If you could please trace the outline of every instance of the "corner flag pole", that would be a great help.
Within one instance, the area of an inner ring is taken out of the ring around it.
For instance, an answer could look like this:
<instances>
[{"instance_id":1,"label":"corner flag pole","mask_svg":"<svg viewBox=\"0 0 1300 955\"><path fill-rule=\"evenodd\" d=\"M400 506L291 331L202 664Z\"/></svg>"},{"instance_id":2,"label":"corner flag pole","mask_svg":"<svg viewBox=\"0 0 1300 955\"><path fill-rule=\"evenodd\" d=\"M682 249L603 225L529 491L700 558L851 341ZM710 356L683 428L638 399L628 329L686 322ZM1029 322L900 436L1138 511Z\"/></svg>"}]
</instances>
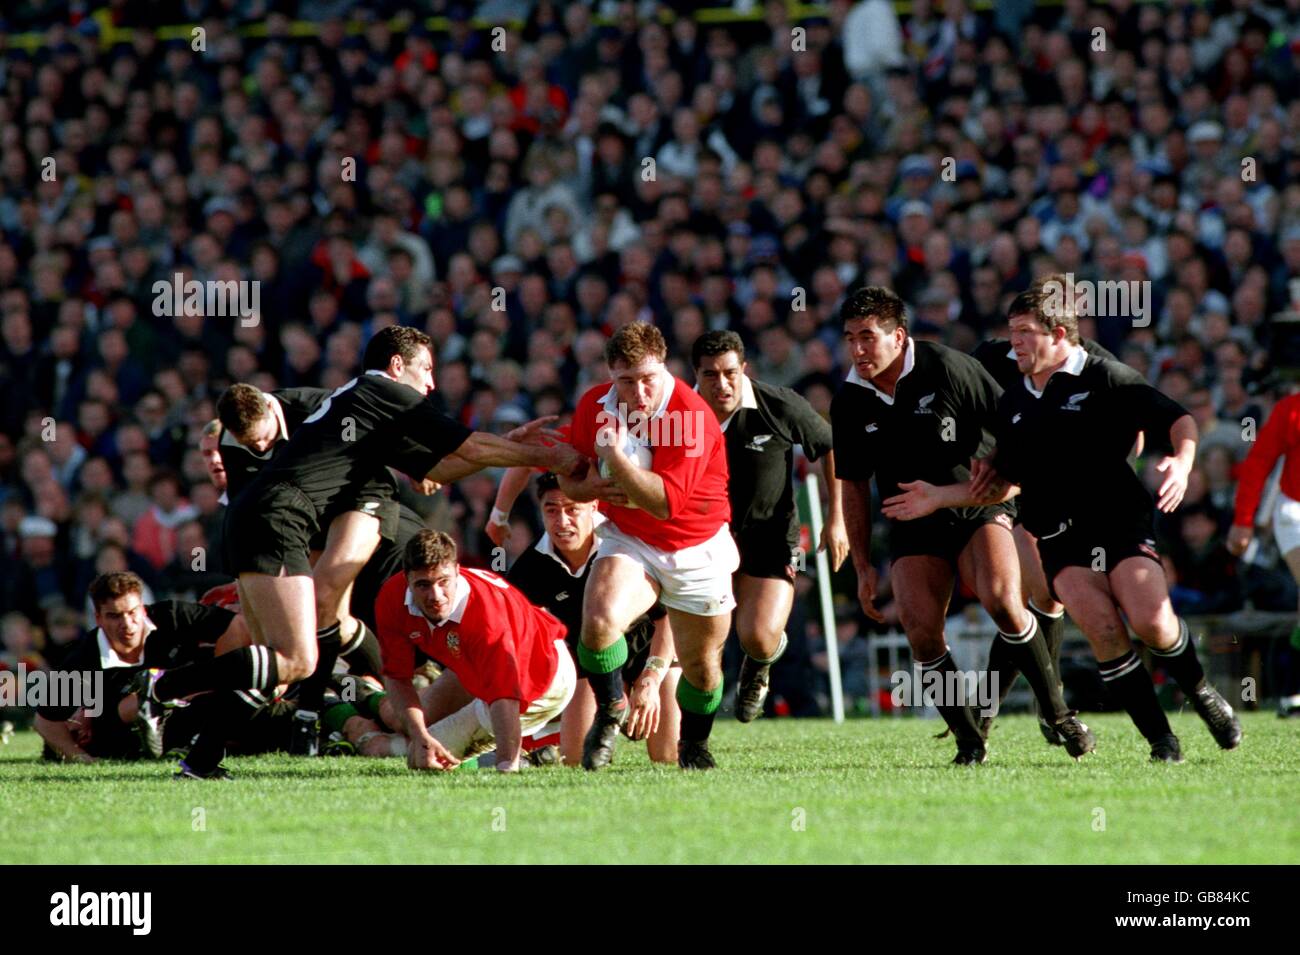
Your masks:
<instances>
[{"instance_id":1,"label":"corner flag pole","mask_svg":"<svg viewBox=\"0 0 1300 955\"><path fill-rule=\"evenodd\" d=\"M814 548L822 618L822 627L825 637L833 718L836 723L843 723L845 718L839 655L830 582L831 571L828 552L818 549L823 524L817 475L810 471L805 480L810 516L811 535Z\"/></svg>"}]
</instances>

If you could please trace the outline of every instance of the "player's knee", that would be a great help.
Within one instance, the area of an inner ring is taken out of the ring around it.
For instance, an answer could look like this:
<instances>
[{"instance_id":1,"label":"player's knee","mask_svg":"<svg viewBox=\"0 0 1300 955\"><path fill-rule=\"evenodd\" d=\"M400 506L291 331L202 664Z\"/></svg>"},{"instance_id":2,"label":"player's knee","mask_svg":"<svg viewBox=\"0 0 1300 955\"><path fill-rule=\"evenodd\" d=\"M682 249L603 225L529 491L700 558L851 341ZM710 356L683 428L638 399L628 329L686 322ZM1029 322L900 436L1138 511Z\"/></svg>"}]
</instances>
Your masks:
<instances>
[{"instance_id":1,"label":"player's knee","mask_svg":"<svg viewBox=\"0 0 1300 955\"><path fill-rule=\"evenodd\" d=\"M1128 616L1129 624L1135 636L1145 644L1159 648L1173 641L1177 635L1176 623L1171 616L1164 613L1162 608L1150 611L1140 611Z\"/></svg>"},{"instance_id":2,"label":"player's knee","mask_svg":"<svg viewBox=\"0 0 1300 955\"><path fill-rule=\"evenodd\" d=\"M292 683L305 679L314 672L318 659L318 654L316 646L312 645L298 650L289 655L282 658L279 662L279 676L282 681Z\"/></svg>"},{"instance_id":3,"label":"player's knee","mask_svg":"<svg viewBox=\"0 0 1300 955\"><path fill-rule=\"evenodd\" d=\"M614 643L621 634L620 627L611 614L601 609L583 617L581 641L585 646L594 649L601 649Z\"/></svg>"},{"instance_id":4,"label":"player's knee","mask_svg":"<svg viewBox=\"0 0 1300 955\"><path fill-rule=\"evenodd\" d=\"M723 678L720 663L710 655L706 658L688 661L682 661L682 677L697 689L706 692L711 692L721 686Z\"/></svg>"}]
</instances>

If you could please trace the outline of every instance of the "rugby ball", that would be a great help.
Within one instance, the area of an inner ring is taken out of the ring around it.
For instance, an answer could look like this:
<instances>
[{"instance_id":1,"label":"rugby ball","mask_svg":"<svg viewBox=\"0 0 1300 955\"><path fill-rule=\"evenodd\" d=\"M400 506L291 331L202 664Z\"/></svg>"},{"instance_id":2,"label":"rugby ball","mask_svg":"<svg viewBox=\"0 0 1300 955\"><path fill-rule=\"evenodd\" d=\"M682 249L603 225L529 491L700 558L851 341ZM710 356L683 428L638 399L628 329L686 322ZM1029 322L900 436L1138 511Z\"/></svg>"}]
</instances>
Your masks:
<instances>
[{"instance_id":1,"label":"rugby ball","mask_svg":"<svg viewBox=\"0 0 1300 955\"><path fill-rule=\"evenodd\" d=\"M650 447L638 444L625 448L625 452L635 466L641 469L650 469L652 462L652 451ZM602 459L599 464L599 474L606 479L611 479L612 473L606 460ZM630 503L625 506L631 509L638 509L637 505Z\"/></svg>"}]
</instances>

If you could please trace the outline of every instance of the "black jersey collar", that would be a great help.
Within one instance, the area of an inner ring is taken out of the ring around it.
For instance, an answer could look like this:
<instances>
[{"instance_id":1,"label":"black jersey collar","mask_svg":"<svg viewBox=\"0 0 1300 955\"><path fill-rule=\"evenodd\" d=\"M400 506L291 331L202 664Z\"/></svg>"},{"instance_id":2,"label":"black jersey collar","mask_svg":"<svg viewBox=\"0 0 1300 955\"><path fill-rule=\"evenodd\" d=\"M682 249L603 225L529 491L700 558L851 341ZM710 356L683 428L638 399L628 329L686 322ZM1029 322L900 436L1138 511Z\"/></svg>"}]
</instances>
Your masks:
<instances>
[{"instance_id":1,"label":"black jersey collar","mask_svg":"<svg viewBox=\"0 0 1300 955\"><path fill-rule=\"evenodd\" d=\"M895 395L888 395L878 388L869 380L864 378L856 371L856 367L850 367L849 373L846 378L846 382L870 389L888 405L892 406L895 402L898 384L915 368L915 341L909 336L904 356L903 368L895 384Z\"/></svg>"},{"instance_id":2,"label":"black jersey collar","mask_svg":"<svg viewBox=\"0 0 1300 955\"><path fill-rule=\"evenodd\" d=\"M587 558L576 572L572 570L568 564L556 550L553 542L548 533L544 533L535 546L536 551L549 557L562 567L570 577L579 578L586 572L594 559L598 548L593 541Z\"/></svg>"},{"instance_id":3,"label":"black jersey collar","mask_svg":"<svg viewBox=\"0 0 1300 955\"><path fill-rule=\"evenodd\" d=\"M102 628L97 628L96 637L101 665L101 669L106 670L116 668L132 668L142 666L143 658L141 663L131 663L124 660L118 655L109 642L107 636ZM144 637L146 641L149 635L158 628L146 615L144 625Z\"/></svg>"},{"instance_id":4,"label":"black jersey collar","mask_svg":"<svg viewBox=\"0 0 1300 955\"><path fill-rule=\"evenodd\" d=\"M744 409L754 409L758 407L752 382L748 375L742 375L741 392L741 402L737 410ZM721 431L725 432L736 412L734 411L728 417L719 423ZM693 390L698 394L699 390L698 383Z\"/></svg>"},{"instance_id":5,"label":"black jersey collar","mask_svg":"<svg viewBox=\"0 0 1300 955\"><path fill-rule=\"evenodd\" d=\"M1034 398L1041 399L1053 376L1062 373L1077 377L1081 374L1086 364L1088 355L1085 349L1081 346L1075 345L1065 363L1052 374L1045 383L1042 392L1033 387L1032 378L1028 375L1024 376L1024 386Z\"/></svg>"}]
</instances>

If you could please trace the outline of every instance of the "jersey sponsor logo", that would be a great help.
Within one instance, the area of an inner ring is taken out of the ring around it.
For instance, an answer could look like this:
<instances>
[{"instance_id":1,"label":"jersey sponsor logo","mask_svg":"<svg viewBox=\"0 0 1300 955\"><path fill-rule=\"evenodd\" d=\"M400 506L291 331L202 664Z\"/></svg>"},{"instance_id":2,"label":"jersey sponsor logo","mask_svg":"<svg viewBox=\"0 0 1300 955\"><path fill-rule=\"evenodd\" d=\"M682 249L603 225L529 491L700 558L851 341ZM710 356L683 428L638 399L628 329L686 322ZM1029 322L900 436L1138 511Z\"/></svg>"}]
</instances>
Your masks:
<instances>
[{"instance_id":1,"label":"jersey sponsor logo","mask_svg":"<svg viewBox=\"0 0 1300 955\"><path fill-rule=\"evenodd\" d=\"M1022 417L1022 413L1018 412L1011 419L1013 424L1018 423Z\"/></svg>"},{"instance_id":2,"label":"jersey sponsor logo","mask_svg":"<svg viewBox=\"0 0 1300 955\"><path fill-rule=\"evenodd\" d=\"M368 501L360 504L357 510L366 515L371 516L377 513L380 507L379 502L372 501Z\"/></svg>"},{"instance_id":3,"label":"jersey sponsor logo","mask_svg":"<svg viewBox=\"0 0 1300 955\"><path fill-rule=\"evenodd\" d=\"M556 595L555 599L557 602L567 600L570 595L567 591L562 591Z\"/></svg>"},{"instance_id":4,"label":"jersey sponsor logo","mask_svg":"<svg viewBox=\"0 0 1300 955\"><path fill-rule=\"evenodd\" d=\"M878 425L875 423L870 423L865 426L866 433L875 433L878 429Z\"/></svg>"},{"instance_id":5,"label":"jersey sponsor logo","mask_svg":"<svg viewBox=\"0 0 1300 955\"><path fill-rule=\"evenodd\" d=\"M772 434L762 434L751 437L750 441L745 447L749 450L762 452L765 446L770 441L773 436Z\"/></svg>"},{"instance_id":6,"label":"jersey sponsor logo","mask_svg":"<svg viewBox=\"0 0 1300 955\"><path fill-rule=\"evenodd\" d=\"M461 654L459 637L457 631L449 632L446 638L446 644L449 651L453 656L459 657Z\"/></svg>"},{"instance_id":7,"label":"jersey sponsor logo","mask_svg":"<svg viewBox=\"0 0 1300 955\"><path fill-rule=\"evenodd\" d=\"M418 641L422 636L421 632L417 631L413 631L407 636L413 641Z\"/></svg>"},{"instance_id":8,"label":"jersey sponsor logo","mask_svg":"<svg viewBox=\"0 0 1300 955\"><path fill-rule=\"evenodd\" d=\"M935 414L935 411L929 407L934 400L937 393L932 393L920 399L914 413L919 414Z\"/></svg>"},{"instance_id":9,"label":"jersey sponsor logo","mask_svg":"<svg viewBox=\"0 0 1300 955\"><path fill-rule=\"evenodd\" d=\"M1091 392L1083 392L1072 395L1067 399L1067 403L1061 406L1061 410L1080 411L1084 410L1080 406L1081 402L1089 396Z\"/></svg>"}]
</instances>

